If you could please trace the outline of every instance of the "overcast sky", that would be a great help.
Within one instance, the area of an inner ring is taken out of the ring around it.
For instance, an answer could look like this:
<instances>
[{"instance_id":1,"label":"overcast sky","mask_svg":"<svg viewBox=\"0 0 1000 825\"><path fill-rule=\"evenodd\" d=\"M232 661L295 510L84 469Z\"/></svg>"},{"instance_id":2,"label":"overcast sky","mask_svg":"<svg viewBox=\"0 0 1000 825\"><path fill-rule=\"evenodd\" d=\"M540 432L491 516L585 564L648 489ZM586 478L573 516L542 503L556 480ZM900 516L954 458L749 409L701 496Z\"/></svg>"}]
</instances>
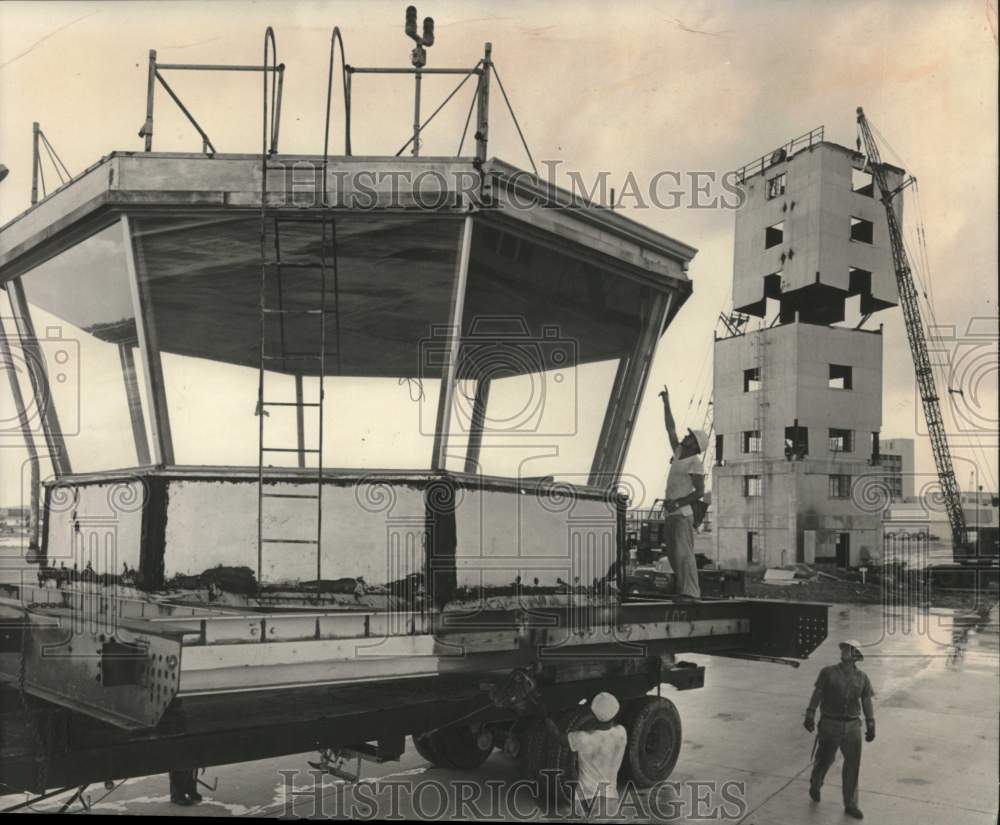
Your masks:
<instances>
[{"instance_id":1,"label":"overcast sky","mask_svg":"<svg viewBox=\"0 0 1000 825\"><path fill-rule=\"evenodd\" d=\"M973 463L985 464L980 482L995 489L997 429L997 23L995 2L633 2L420 2L418 12L435 17L437 42L429 51L429 66L473 65L487 40L536 160L558 160L587 177L607 170L611 186L621 186L629 172L646 182L659 171L728 171L821 124L828 140L855 145L855 108L860 104L893 148L883 154L918 177L937 320L953 328L965 398L982 434L983 451L971 453L967 435L953 438L959 484L967 488ZM265 26L276 30L279 59L286 63L282 151L320 153L329 31L336 23L344 32L348 61L356 65L406 65L411 44L402 31L404 2L166 2L1 3L0 8L0 161L12 170L0 188L0 223L27 208L30 190L32 120L37 120L74 174L113 150L141 150L148 48L156 48L163 62L260 63ZM700 427L710 392L712 333L718 313L727 307L732 267L733 212L721 209L631 209L631 217L700 249L690 271L695 291L659 347L628 465L653 493L663 487L666 448L656 390L669 384L680 424ZM170 80L223 153L259 150L260 91L256 75L188 75ZM412 119L411 86L383 78L363 77L354 82L354 154L394 153L406 140ZM872 318L885 325L885 383L883 437L911 437L924 431L899 309ZM161 93L158 98L155 149L199 151L198 138ZM490 154L524 167L528 163L494 88ZM469 98L443 113L426 136L426 154L454 154ZM7 439L1 452L0 505L19 501L15 471L22 452ZM424 96L431 107L451 89L446 80L428 79ZM933 472L929 444L919 439L918 471ZM916 217L908 194L907 220Z\"/></svg>"}]
</instances>

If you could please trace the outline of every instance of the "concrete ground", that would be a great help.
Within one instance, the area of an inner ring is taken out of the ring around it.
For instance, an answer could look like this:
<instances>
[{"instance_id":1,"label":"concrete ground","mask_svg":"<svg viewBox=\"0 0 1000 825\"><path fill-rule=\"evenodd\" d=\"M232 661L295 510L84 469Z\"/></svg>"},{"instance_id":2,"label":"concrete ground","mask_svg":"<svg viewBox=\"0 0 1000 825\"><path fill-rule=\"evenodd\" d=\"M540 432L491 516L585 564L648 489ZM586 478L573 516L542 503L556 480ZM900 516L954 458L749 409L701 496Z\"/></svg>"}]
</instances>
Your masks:
<instances>
[{"instance_id":1,"label":"concrete ground","mask_svg":"<svg viewBox=\"0 0 1000 825\"><path fill-rule=\"evenodd\" d=\"M998 821L998 728L1000 665L996 609L985 624L973 625L951 611L885 612L881 606L833 606L829 638L801 668L736 660L690 656L708 667L705 689L669 694L681 711L684 729L682 753L670 785L656 798L630 796L620 810L596 818L604 820L685 822L703 818L757 825L821 825L847 822L840 799L840 759L831 768L820 804L810 802L807 793L812 737L800 726L804 709L818 669L838 660L837 639L857 638L866 646L864 665L876 690L877 741L864 747L860 803L868 822L915 825L950 823L993 825ZM470 774L431 768L410 746L399 763L363 767L364 783L353 787L327 776L317 785L306 764L309 754L208 769L204 778L219 784L200 805L185 808L169 804L166 776L130 780L109 794L98 785L88 791L94 812L106 814L220 816L320 816L371 818L553 819L560 813L538 809L510 763L496 752L481 770ZM62 800L52 799L33 806L38 811L58 810Z\"/></svg>"}]
</instances>

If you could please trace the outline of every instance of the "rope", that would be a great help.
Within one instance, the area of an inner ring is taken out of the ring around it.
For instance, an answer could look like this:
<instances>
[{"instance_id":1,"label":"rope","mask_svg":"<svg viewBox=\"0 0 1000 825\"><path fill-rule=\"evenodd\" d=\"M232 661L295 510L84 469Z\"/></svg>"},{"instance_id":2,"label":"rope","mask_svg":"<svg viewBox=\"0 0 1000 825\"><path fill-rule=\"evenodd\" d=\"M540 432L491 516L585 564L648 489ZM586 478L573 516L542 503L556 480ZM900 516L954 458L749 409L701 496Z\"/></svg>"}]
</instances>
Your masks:
<instances>
[{"instance_id":1,"label":"rope","mask_svg":"<svg viewBox=\"0 0 1000 825\"><path fill-rule=\"evenodd\" d=\"M114 785L95 801L90 801L85 808L77 811L67 811L67 813L76 814L90 811L97 805L101 803L113 793L119 789L122 785L126 783L127 779L123 779Z\"/></svg>"},{"instance_id":2,"label":"rope","mask_svg":"<svg viewBox=\"0 0 1000 825\"><path fill-rule=\"evenodd\" d=\"M46 142L43 138L42 146L48 155L50 162L53 167L61 185L65 184L66 180L52 151Z\"/></svg>"},{"instance_id":3,"label":"rope","mask_svg":"<svg viewBox=\"0 0 1000 825\"><path fill-rule=\"evenodd\" d=\"M405 383L408 389L411 402L418 402L423 400L425 396L421 379L409 377L402 377L398 379L398 385L402 386Z\"/></svg>"},{"instance_id":4,"label":"rope","mask_svg":"<svg viewBox=\"0 0 1000 825\"><path fill-rule=\"evenodd\" d=\"M500 89L517 131L536 177L539 177L538 171L527 143L515 113L503 85L499 72L494 62L493 69Z\"/></svg>"},{"instance_id":5,"label":"rope","mask_svg":"<svg viewBox=\"0 0 1000 825\"><path fill-rule=\"evenodd\" d=\"M43 200L47 195L47 191L44 176L44 170L43 166L41 162L41 158L39 156L38 163L38 172L39 178L41 185L42 190L42 194Z\"/></svg>"},{"instance_id":6,"label":"rope","mask_svg":"<svg viewBox=\"0 0 1000 825\"><path fill-rule=\"evenodd\" d=\"M787 789L790 785L801 777L803 773L810 769L813 761L813 756L811 756L809 762L805 765L786 782L768 796L759 804L747 812L735 825L741 825L750 817L766 805L772 799L780 793ZM813 745L813 753L814 755L818 742L818 735Z\"/></svg>"},{"instance_id":7,"label":"rope","mask_svg":"<svg viewBox=\"0 0 1000 825\"><path fill-rule=\"evenodd\" d=\"M455 156L460 157L464 144L475 105L478 98L478 93L483 82L483 76L481 75L477 84L477 93L473 95L466 118L459 146Z\"/></svg>"}]
</instances>

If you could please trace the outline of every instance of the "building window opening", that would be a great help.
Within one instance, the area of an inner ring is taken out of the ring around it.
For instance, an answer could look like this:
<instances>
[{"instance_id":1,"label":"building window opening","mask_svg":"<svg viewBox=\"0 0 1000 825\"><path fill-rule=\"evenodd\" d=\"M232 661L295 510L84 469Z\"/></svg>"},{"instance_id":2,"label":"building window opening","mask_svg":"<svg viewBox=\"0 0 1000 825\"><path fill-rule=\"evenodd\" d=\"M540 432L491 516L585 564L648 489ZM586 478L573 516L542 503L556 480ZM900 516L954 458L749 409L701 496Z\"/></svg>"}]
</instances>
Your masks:
<instances>
[{"instance_id":1,"label":"building window opening","mask_svg":"<svg viewBox=\"0 0 1000 825\"><path fill-rule=\"evenodd\" d=\"M835 428L829 428L829 451L832 453L849 453L854 451L854 431Z\"/></svg>"},{"instance_id":2,"label":"building window opening","mask_svg":"<svg viewBox=\"0 0 1000 825\"><path fill-rule=\"evenodd\" d=\"M761 452L761 436L759 430L743 431L743 453L757 453Z\"/></svg>"},{"instance_id":3,"label":"building window opening","mask_svg":"<svg viewBox=\"0 0 1000 825\"><path fill-rule=\"evenodd\" d=\"M844 499L849 498L850 494L851 480L851 475L846 475L838 474L829 476L829 498Z\"/></svg>"},{"instance_id":4,"label":"building window opening","mask_svg":"<svg viewBox=\"0 0 1000 825\"><path fill-rule=\"evenodd\" d=\"M783 243L784 229L784 222L781 221L765 229L765 249L769 249Z\"/></svg>"},{"instance_id":5,"label":"building window opening","mask_svg":"<svg viewBox=\"0 0 1000 825\"><path fill-rule=\"evenodd\" d=\"M747 560L748 564L754 564L759 563L759 537L757 532L753 531L747 531Z\"/></svg>"},{"instance_id":6,"label":"building window opening","mask_svg":"<svg viewBox=\"0 0 1000 825\"><path fill-rule=\"evenodd\" d=\"M785 428L785 453L786 459L790 460L794 459L798 460L804 458L809 454L808 441L808 428L796 424Z\"/></svg>"},{"instance_id":7,"label":"building window opening","mask_svg":"<svg viewBox=\"0 0 1000 825\"><path fill-rule=\"evenodd\" d=\"M872 222L856 217L851 217L850 232L850 240L871 245L873 242L874 230Z\"/></svg>"},{"instance_id":8,"label":"building window opening","mask_svg":"<svg viewBox=\"0 0 1000 825\"><path fill-rule=\"evenodd\" d=\"M852 367L844 365L830 364L829 368L828 387L832 389L838 389L849 390L853 388L852 377Z\"/></svg>"},{"instance_id":9,"label":"building window opening","mask_svg":"<svg viewBox=\"0 0 1000 825\"><path fill-rule=\"evenodd\" d=\"M721 467L724 463L724 436L721 434L717 434L715 440L715 464Z\"/></svg>"},{"instance_id":10,"label":"building window opening","mask_svg":"<svg viewBox=\"0 0 1000 825\"><path fill-rule=\"evenodd\" d=\"M769 200L784 194L786 190L786 173L783 172L767 180L766 187L766 199Z\"/></svg>"},{"instance_id":11,"label":"building window opening","mask_svg":"<svg viewBox=\"0 0 1000 825\"><path fill-rule=\"evenodd\" d=\"M761 389L760 368L753 368L744 370L743 377L744 392L752 392Z\"/></svg>"},{"instance_id":12,"label":"building window opening","mask_svg":"<svg viewBox=\"0 0 1000 825\"><path fill-rule=\"evenodd\" d=\"M874 197L874 185L872 173L857 169L852 169L852 191L868 197Z\"/></svg>"},{"instance_id":13,"label":"building window opening","mask_svg":"<svg viewBox=\"0 0 1000 825\"><path fill-rule=\"evenodd\" d=\"M743 477L743 497L758 497L762 495L762 480L760 475L747 475Z\"/></svg>"}]
</instances>

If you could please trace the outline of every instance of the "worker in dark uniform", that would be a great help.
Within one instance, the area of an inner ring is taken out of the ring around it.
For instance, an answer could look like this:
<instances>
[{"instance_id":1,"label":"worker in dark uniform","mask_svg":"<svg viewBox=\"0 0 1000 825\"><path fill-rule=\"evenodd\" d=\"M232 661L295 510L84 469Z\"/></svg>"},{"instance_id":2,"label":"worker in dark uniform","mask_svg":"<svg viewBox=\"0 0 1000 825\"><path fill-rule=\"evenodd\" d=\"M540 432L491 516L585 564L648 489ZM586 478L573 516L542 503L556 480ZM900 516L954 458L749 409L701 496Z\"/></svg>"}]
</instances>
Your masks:
<instances>
[{"instance_id":1,"label":"worker in dark uniform","mask_svg":"<svg viewBox=\"0 0 1000 825\"><path fill-rule=\"evenodd\" d=\"M181 769L169 771L170 799L172 803L185 806L190 806L200 802L204 799L197 789L198 779L197 781L198 769Z\"/></svg>"},{"instance_id":2,"label":"worker in dark uniform","mask_svg":"<svg viewBox=\"0 0 1000 825\"><path fill-rule=\"evenodd\" d=\"M872 702L873 690L868 676L857 667L857 662L863 660L859 641L851 639L840 643L841 660L839 664L826 667L820 672L805 715L804 726L810 733L816 731L815 714L817 706L822 710L815 747L815 760L810 782L809 795L813 801L820 802L820 792L825 776L839 749L843 755L842 787L845 813L856 819L863 819L863 814L858 805L858 792L862 739L860 714L863 709L866 723L865 741L872 742L875 738L875 722Z\"/></svg>"}]
</instances>

